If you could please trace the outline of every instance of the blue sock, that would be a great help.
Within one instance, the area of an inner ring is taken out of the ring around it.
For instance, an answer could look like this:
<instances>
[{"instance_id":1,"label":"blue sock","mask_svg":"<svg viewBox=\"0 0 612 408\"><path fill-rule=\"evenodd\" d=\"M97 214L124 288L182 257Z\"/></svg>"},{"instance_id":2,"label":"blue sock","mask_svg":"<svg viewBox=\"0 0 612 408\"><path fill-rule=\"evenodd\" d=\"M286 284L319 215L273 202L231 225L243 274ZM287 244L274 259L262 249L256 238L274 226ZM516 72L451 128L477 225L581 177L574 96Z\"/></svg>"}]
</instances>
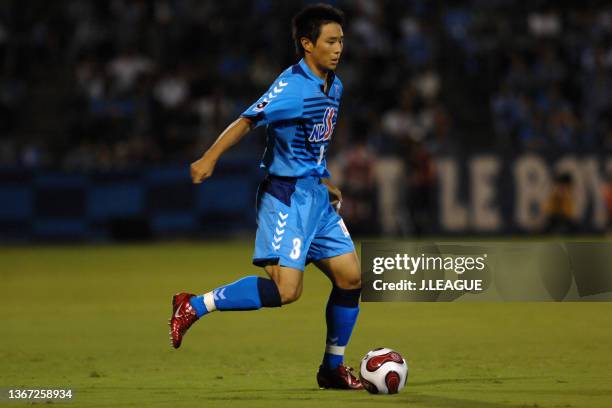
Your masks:
<instances>
[{"instance_id":1,"label":"blue sock","mask_svg":"<svg viewBox=\"0 0 612 408\"><path fill-rule=\"evenodd\" d=\"M361 289L344 289L334 286L331 293L327 304L326 311L327 334L326 349L322 364L325 368L334 369L343 363L344 353L345 348L349 340L359 312L359 298Z\"/></svg>"},{"instance_id":2,"label":"blue sock","mask_svg":"<svg viewBox=\"0 0 612 408\"><path fill-rule=\"evenodd\" d=\"M264 307L279 307L281 303L280 295L277 286L274 281L256 276L248 276L230 284L218 288L210 292L199 296L195 296L190 299L190 303L195 310L198 317L200 317L215 310L225 311L230 310L254 310Z\"/></svg>"}]
</instances>

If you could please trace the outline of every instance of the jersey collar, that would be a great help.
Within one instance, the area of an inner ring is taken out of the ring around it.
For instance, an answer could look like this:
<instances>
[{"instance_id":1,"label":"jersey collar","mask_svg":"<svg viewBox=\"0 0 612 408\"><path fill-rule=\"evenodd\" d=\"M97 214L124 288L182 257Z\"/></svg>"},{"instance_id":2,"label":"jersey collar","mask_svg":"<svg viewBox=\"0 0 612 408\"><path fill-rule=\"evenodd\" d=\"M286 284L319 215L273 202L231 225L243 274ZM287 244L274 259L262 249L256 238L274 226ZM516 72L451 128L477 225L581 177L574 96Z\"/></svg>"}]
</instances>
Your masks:
<instances>
[{"instance_id":1,"label":"jersey collar","mask_svg":"<svg viewBox=\"0 0 612 408\"><path fill-rule=\"evenodd\" d=\"M299 65L306 74L310 78L316 82L316 83L322 87L325 85L325 81L317 76L312 71L305 62L303 58L299 61ZM335 73L333 71L329 71L327 79L329 84L328 88L330 88L334 81L335 77Z\"/></svg>"},{"instance_id":2,"label":"jersey collar","mask_svg":"<svg viewBox=\"0 0 612 408\"><path fill-rule=\"evenodd\" d=\"M299 64L302 69L309 77L320 85L324 85L324 80L315 75L305 62L306 61L302 58L299 62Z\"/></svg>"}]
</instances>

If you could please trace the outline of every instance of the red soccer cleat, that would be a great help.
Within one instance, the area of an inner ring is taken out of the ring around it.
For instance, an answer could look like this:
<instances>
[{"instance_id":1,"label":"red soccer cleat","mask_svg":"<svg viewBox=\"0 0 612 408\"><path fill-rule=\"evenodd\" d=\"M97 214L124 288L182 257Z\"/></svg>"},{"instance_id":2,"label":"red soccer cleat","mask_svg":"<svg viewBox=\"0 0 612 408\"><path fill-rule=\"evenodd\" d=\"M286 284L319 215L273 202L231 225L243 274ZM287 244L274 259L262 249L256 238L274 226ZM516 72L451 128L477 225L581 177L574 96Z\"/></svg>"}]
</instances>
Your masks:
<instances>
[{"instance_id":1,"label":"red soccer cleat","mask_svg":"<svg viewBox=\"0 0 612 408\"><path fill-rule=\"evenodd\" d=\"M171 319L169 320L170 332L170 337L172 342L172 346L177 349L180 347L184 335L194 322L198 320L198 318L194 309L189 302L190 298L194 296L193 294L185 293L181 293L173 296L172 304L173 306L173 313Z\"/></svg>"},{"instance_id":2,"label":"red soccer cleat","mask_svg":"<svg viewBox=\"0 0 612 408\"><path fill-rule=\"evenodd\" d=\"M360 381L353 373L353 369L342 364L335 369L327 369L320 366L317 375L317 381L320 388L332 389L362 390L364 387Z\"/></svg>"}]
</instances>

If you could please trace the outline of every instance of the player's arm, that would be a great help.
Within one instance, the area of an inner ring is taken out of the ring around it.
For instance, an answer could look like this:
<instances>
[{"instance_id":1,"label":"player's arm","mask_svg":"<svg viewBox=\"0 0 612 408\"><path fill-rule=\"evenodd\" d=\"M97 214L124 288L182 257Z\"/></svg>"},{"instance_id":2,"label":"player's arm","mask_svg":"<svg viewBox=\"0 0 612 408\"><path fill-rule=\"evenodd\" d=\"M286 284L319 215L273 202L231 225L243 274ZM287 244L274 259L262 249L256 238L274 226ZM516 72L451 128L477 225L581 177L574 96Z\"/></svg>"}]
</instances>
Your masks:
<instances>
[{"instance_id":1,"label":"player's arm","mask_svg":"<svg viewBox=\"0 0 612 408\"><path fill-rule=\"evenodd\" d=\"M191 165L191 175L194 183L200 183L212 175L216 162L223 153L236 143L253 128L260 126L267 125L276 121L292 119L301 115L303 101L301 97L300 88L294 84L290 85L289 78L285 80L278 78L263 96L246 110L241 116L224 130L215 142L202 157Z\"/></svg>"},{"instance_id":2,"label":"player's arm","mask_svg":"<svg viewBox=\"0 0 612 408\"><path fill-rule=\"evenodd\" d=\"M210 148L205 152L201 158L191 164L191 175L193 183L198 184L210 177L213 173L216 163L222 154L238 142L253 128L253 124L251 120L244 117L240 117L228 126L219 136Z\"/></svg>"},{"instance_id":3,"label":"player's arm","mask_svg":"<svg viewBox=\"0 0 612 408\"><path fill-rule=\"evenodd\" d=\"M330 198L330 203L335 207L338 212L342 201L342 194L339 188L332 183L330 179L326 178L322 178L321 181L322 184L326 185Z\"/></svg>"}]
</instances>

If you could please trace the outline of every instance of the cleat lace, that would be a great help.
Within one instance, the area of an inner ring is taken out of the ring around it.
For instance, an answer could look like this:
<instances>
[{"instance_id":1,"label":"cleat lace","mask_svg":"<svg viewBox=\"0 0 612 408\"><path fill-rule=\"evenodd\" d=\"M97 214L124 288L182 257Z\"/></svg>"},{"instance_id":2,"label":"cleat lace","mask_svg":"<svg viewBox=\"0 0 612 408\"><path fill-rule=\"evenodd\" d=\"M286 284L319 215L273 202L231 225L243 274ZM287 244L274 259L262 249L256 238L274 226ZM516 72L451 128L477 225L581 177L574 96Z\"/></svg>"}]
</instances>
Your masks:
<instances>
[{"instance_id":1,"label":"cleat lace","mask_svg":"<svg viewBox=\"0 0 612 408\"><path fill-rule=\"evenodd\" d=\"M353 375L354 375L353 372L354 374L354 369L352 367L344 365L341 365L348 374Z\"/></svg>"},{"instance_id":2,"label":"cleat lace","mask_svg":"<svg viewBox=\"0 0 612 408\"><path fill-rule=\"evenodd\" d=\"M349 383L350 386L359 384L360 381L354 373L354 369L351 367L342 365L345 371L346 378Z\"/></svg>"}]
</instances>

